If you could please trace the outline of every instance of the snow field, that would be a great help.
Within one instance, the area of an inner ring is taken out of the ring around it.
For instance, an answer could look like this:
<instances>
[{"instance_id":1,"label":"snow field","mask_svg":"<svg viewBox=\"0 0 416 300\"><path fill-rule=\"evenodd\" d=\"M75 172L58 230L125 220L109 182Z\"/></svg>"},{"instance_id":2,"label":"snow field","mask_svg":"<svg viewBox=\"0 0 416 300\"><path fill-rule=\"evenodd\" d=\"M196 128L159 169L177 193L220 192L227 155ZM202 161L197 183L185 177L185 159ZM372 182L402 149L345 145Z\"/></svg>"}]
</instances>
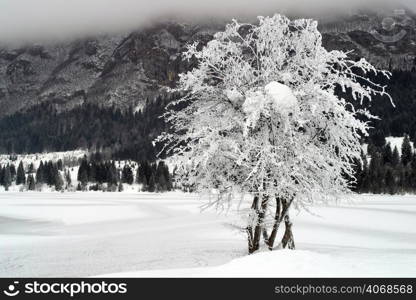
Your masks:
<instances>
[{"instance_id":1,"label":"snow field","mask_svg":"<svg viewBox=\"0 0 416 300\"><path fill-rule=\"evenodd\" d=\"M416 276L416 196L387 196L363 195L341 201L336 205L311 207L311 212L292 213L293 226L297 251L264 251L246 257L247 245L245 234L234 225L238 223L232 211L216 214L209 211L200 212L201 201L196 195L177 192L158 194L130 192L116 193L90 192L84 193L10 192L0 194L0 277L31 276L102 276L163 277L301 277L305 276L336 277L350 276L359 277L399 277Z\"/></svg>"}]
</instances>

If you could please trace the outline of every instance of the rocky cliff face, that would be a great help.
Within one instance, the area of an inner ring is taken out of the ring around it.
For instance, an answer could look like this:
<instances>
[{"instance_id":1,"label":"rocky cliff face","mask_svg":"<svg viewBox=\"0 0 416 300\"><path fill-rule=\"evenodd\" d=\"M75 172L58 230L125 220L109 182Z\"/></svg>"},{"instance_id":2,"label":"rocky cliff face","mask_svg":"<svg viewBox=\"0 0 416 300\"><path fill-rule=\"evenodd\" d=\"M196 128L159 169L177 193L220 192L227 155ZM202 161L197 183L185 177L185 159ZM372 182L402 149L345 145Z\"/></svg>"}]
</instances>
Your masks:
<instances>
[{"instance_id":1,"label":"rocky cliff face","mask_svg":"<svg viewBox=\"0 0 416 300\"><path fill-rule=\"evenodd\" d=\"M353 51L350 56L357 57L364 57L377 67L387 69L406 70L411 71L415 69L416 65L416 20L415 15L403 9L399 9L388 12L377 13L375 12L369 12L341 18L336 21L321 23L320 30L323 35L323 43L327 49L339 49L347 51Z\"/></svg>"},{"instance_id":2,"label":"rocky cliff face","mask_svg":"<svg viewBox=\"0 0 416 300\"><path fill-rule=\"evenodd\" d=\"M179 74L191 66L181 60L180 54L187 43L195 40L206 42L212 38L213 33L223 28L223 24L196 25L169 23L159 24L123 35L97 36L59 44L32 45L15 49L5 47L0 49L0 93L1 115L9 114L46 101L55 104L58 109L69 109L81 103L88 102L125 107L133 106L139 108L143 106L146 99L152 99L158 94L163 92L164 88L174 86ZM355 50L351 55L359 57L364 56L379 67L411 70L415 68L416 42L414 17L395 12L393 16L372 14L364 14L351 16L331 22L323 22L320 27L323 37L324 45L329 49Z\"/></svg>"},{"instance_id":3,"label":"rocky cliff face","mask_svg":"<svg viewBox=\"0 0 416 300\"><path fill-rule=\"evenodd\" d=\"M180 54L187 43L194 40L205 41L212 39L212 34L221 29L214 26L201 26L177 24L170 23L151 27L124 35L104 36L93 37L56 45L32 45L16 49L0 48L0 101L2 108L0 114L8 114L38 103L47 101L56 105L57 109L69 109L83 102L89 102L126 107L132 106L141 107L146 99L151 99L157 94L161 93L165 87L173 86L178 77L178 74L188 68L187 63L181 60Z\"/></svg>"}]
</instances>

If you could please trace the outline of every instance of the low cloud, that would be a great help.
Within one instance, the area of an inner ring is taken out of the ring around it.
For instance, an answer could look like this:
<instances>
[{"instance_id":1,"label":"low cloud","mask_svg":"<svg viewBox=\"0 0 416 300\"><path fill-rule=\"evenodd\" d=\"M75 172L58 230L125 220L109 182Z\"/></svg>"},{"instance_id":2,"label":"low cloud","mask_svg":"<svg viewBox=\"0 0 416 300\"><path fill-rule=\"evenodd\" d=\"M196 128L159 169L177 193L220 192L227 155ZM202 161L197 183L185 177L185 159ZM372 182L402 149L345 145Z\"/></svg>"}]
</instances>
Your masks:
<instances>
[{"instance_id":1,"label":"low cloud","mask_svg":"<svg viewBox=\"0 0 416 300\"><path fill-rule=\"evenodd\" d=\"M354 8L364 1L350 0L254 0L208 0L204 1L190 0L0 0L0 43L19 43L49 40L60 40L92 34L117 32L140 27L155 21L160 21L170 18L188 19L188 21L214 18L251 17L258 15L272 14L276 12L288 13L300 15L329 15L337 11L344 12ZM365 1L368 7L377 7L386 1L380 0ZM416 5L407 0L409 7L413 9Z\"/></svg>"}]
</instances>

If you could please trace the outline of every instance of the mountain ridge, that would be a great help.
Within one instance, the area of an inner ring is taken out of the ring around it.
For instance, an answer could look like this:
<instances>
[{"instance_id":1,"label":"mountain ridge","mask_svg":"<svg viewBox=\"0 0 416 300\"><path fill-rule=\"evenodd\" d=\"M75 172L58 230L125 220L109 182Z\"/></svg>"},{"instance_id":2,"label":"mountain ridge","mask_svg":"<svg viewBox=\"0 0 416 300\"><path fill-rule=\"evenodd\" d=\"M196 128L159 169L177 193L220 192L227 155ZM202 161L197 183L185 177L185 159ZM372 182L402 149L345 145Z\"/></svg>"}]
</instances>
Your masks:
<instances>
[{"instance_id":1,"label":"mountain ridge","mask_svg":"<svg viewBox=\"0 0 416 300\"><path fill-rule=\"evenodd\" d=\"M186 44L193 41L208 42L216 31L223 30L225 23L221 22L216 23L194 24L175 22L160 22L139 30L126 33L88 37L72 41L49 44L38 44L15 48L0 48L0 102L2 106L1 116L24 110L36 104L49 103L59 111L71 109L83 103L89 103L107 106L116 106L124 109L132 107L137 110L142 109L147 100L151 100L164 93L167 87L173 87L180 74L193 66L189 63L182 60L180 54L185 48ZM379 68L412 71L416 65L416 28L414 15L404 11L396 11L385 14L363 12L332 21L322 21L319 26L323 36L323 44L329 50L354 50L350 55L354 58L364 57Z\"/></svg>"}]
</instances>

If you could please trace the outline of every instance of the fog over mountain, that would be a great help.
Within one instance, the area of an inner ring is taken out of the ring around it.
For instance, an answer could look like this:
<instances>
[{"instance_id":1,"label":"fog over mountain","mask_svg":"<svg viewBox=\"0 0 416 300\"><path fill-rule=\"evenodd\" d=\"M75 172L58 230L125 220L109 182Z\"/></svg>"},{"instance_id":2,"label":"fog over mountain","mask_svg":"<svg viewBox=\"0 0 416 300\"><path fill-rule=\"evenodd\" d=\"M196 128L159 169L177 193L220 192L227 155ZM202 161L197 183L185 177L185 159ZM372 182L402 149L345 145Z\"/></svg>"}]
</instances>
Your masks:
<instances>
[{"instance_id":1,"label":"fog over mountain","mask_svg":"<svg viewBox=\"0 0 416 300\"><path fill-rule=\"evenodd\" d=\"M231 0L224 1L220 0L201 1L185 0L48 0L0 0L0 43L13 45L25 43L64 40L103 33L113 33L135 29L148 25L153 22L174 18L178 18L190 21L216 18L251 17L262 14L271 14L275 12L282 12L286 14L331 16L339 12L346 13L363 5L363 1L353 0L348 1L334 0ZM412 9L416 7L416 3L411 0L392 1L380 0L364 1L367 8L377 8L387 5L397 6L401 3Z\"/></svg>"}]
</instances>

